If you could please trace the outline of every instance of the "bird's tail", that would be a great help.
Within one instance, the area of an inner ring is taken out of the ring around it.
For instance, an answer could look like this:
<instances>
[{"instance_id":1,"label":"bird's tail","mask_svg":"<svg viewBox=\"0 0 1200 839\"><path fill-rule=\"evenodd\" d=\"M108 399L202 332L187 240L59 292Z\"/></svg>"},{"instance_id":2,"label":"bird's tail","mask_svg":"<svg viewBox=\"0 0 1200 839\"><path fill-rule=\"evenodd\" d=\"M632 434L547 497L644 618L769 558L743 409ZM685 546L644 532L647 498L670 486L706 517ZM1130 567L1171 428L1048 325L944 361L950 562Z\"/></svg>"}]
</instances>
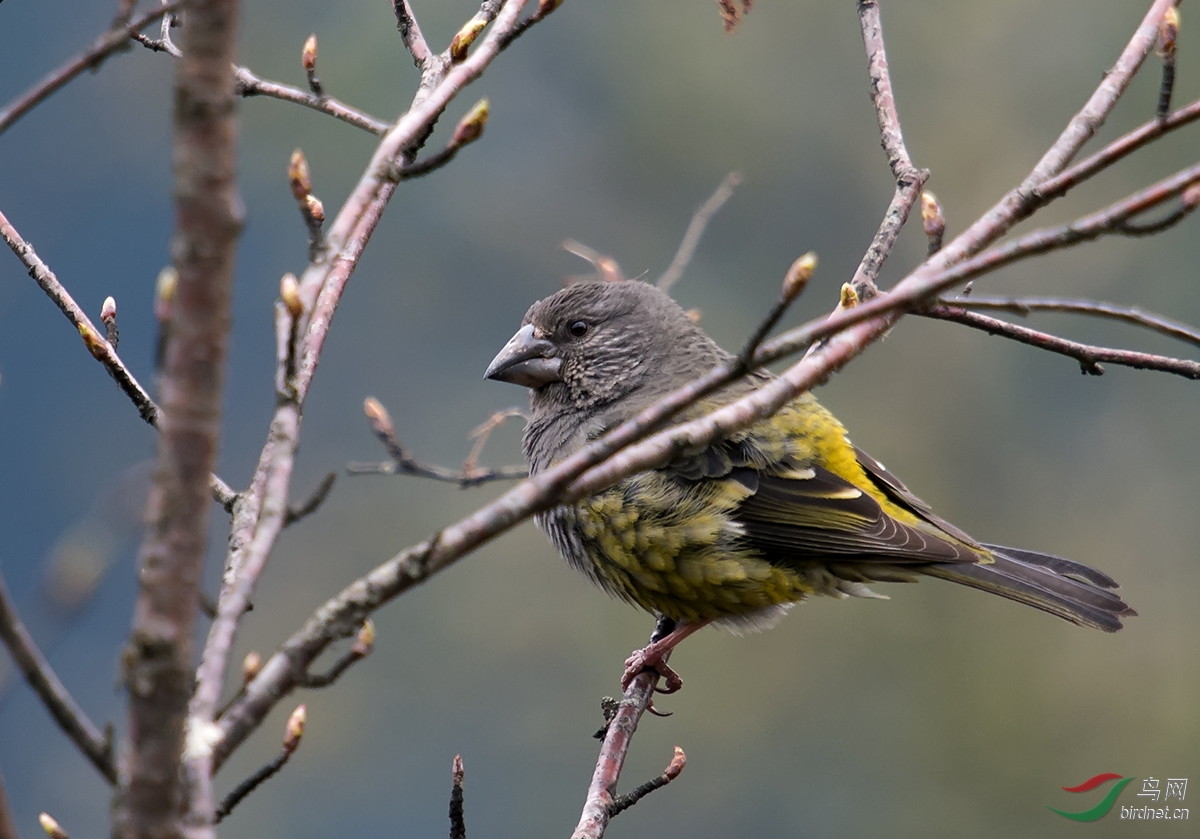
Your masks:
<instances>
[{"instance_id":1,"label":"bird's tail","mask_svg":"<svg viewBox=\"0 0 1200 839\"><path fill-rule=\"evenodd\" d=\"M1096 569L1061 557L994 545L984 545L992 554L995 561L989 564L953 563L932 565L921 569L925 574L969 586L1027 604L1077 624L1114 632L1122 628L1121 618L1138 614L1112 590L1118 587L1113 579Z\"/></svg>"}]
</instances>

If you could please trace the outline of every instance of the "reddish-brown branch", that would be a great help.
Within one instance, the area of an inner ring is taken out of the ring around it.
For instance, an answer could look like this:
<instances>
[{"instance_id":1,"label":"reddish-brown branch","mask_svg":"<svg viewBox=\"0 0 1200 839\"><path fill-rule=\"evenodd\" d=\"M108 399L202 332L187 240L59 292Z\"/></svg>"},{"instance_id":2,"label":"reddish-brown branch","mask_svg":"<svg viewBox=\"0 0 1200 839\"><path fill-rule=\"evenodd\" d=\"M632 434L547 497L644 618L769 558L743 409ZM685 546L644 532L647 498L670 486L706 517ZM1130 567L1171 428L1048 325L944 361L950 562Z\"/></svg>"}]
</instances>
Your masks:
<instances>
[{"instance_id":1,"label":"reddish-brown branch","mask_svg":"<svg viewBox=\"0 0 1200 839\"><path fill-rule=\"evenodd\" d=\"M1047 202L1040 195L1041 189L1064 171L1068 164L1105 121L1133 77L1155 45L1159 23L1175 0L1154 0L1130 41L1082 109L1073 117L1058 138L1025 179L951 242L909 276L913 283L923 282L933 275L980 252L1011 230L1013 226Z\"/></svg>"},{"instance_id":2,"label":"reddish-brown branch","mask_svg":"<svg viewBox=\"0 0 1200 839\"><path fill-rule=\"evenodd\" d=\"M21 621L0 574L0 638L30 685L57 724L110 784L116 784L118 780L111 740L111 732L102 733L73 699L37 646Z\"/></svg>"},{"instance_id":3,"label":"reddish-brown branch","mask_svg":"<svg viewBox=\"0 0 1200 839\"><path fill-rule=\"evenodd\" d=\"M222 385L230 322L234 258L242 221L236 187L236 131L233 62L239 18L238 0L191 0L182 24L182 59L176 63L174 122L175 195L176 224L171 246L179 281L172 301L161 383L163 409L159 424L158 465L147 506L147 528L139 558L139 590L131 636L122 660L129 695L129 746L124 793L114 811L114 835L126 839L169 839L187 834L194 839L212 835L213 804L210 783L185 784L180 770L194 676L194 637L210 509L206 492L219 440ZM189 754L203 753L207 731L191 727L187 733Z\"/></svg>"},{"instance_id":4,"label":"reddish-brown branch","mask_svg":"<svg viewBox=\"0 0 1200 839\"><path fill-rule=\"evenodd\" d=\"M277 371L277 405L264 451L270 451L271 459L255 478L262 491L254 496L257 501L252 535L232 547L217 604L217 615L211 624L196 676L196 686L189 705L189 728L198 731L211 729L217 715L227 662L239 621L250 605L256 586L287 515L287 498L299 434L301 412L288 370L294 356L295 318L284 303L276 303ZM211 801L212 754L197 750L187 757L193 800ZM241 524L244 516L239 516L235 524Z\"/></svg>"},{"instance_id":5,"label":"reddish-brown branch","mask_svg":"<svg viewBox=\"0 0 1200 839\"><path fill-rule=\"evenodd\" d=\"M656 672L648 670L633 679L625 691L613 717L607 724L603 741L578 824L571 839L600 839L613 815L611 810L616 794L616 787L638 723L651 703L659 677ZM660 634L657 630L650 641L658 640Z\"/></svg>"},{"instance_id":6,"label":"reddish-brown branch","mask_svg":"<svg viewBox=\"0 0 1200 839\"><path fill-rule=\"evenodd\" d=\"M393 0L393 7L402 41L412 56L417 67L423 69L426 62L432 54L426 42L407 0Z\"/></svg>"},{"instance_id":7,"label":"reddish-brown branch","mask_svg":"<svg viewBox=\"0 0 1200 839\"><path fill-rule=\"evenodd\" d=\"M517 409L498 412L472 434L478 441L466 459L461 470L452 470L441 466L424 464L412 457L398 440L391 417L382 403L372 397L365 401L364 409L374 433L388 452L390 459L381 463L351 463L346 466L348 474L402 474L453 483L464 489L499 480L521 479L529 474L525 466L512 466L490 469L478 467L477 461L491 429L508 417L525 414Z\"/></svg>"},{"instance_id":8,"label":"reddish-brown branch","mask_svg":"<svg viewBox=\"0 0 1200 839\"><path fill-rule=\"evenodd\" d=\"M297 104L334 117L344 122L377 135L384 135L391 125L328 95L320 95L289 85L261 78L245 67L238 66L235 70L235 89L238 95L244 97L263 96Z\"/></svg>"},{"instance_id":9,"label":"reddish-brown branch","mask_svg":"<svg viewBox=\"0 0 1200 839\"><path fill-rule=\"evenodd\" d=\"M929 174L915 166L905 144L891 81L878 3L874 0L859 0L857 5L868 64L871 98L877 117L882 145L896 184L895 192L878 231L857 268L851 284L860 299L868 299L878 292L875 281L882 266L890 254Z\"/></svg>"},{"instance_id":10,"label":"reddish-brown branch","mask_svg":"<svg viewBox=\"0 0 1200 839\"><path fill-rule=\"evenodd\" d=\"M90 353L101 363L120 388L134 404L143 420L151 425L156 425L159 417L158 407L122 361L110 344L103 338L83 309L77 304L55 275L41 259L31 245L21 237L6 216L0 211L0 234L26 268L31 277L77 329Z\"/></svg>"},{"instance_id":11,"label":"reddish-brown branch","mask_svg":"<svg viewBox=\"0 0 1200 839\"><path fill-rule=\"evenodd\" d=\"M461 63L451 65L446 55L428 63L413 106L384 136L360 182L332 222L326 237L328 255L318 264L310 264L300 284L300 302L307 316L302 319L295 375L290 378L289 400L294 402L295 417L279 435L274 423L251 484L235 512L226 577L229 591L250 590L254 577L262 568L261 560L248 561L248 555L268 552L274 539L259 521L265 514L264 499L271 476L281 475L276 466L280 447L294 452L299 432L299 410L308 392L332 318L348 280L396 186L395 168L409 162L450 100L481 73L500 51L502 37L516 26L524 3L520 0L509 0L496 16L492 29ZM223 668L217 666L229 646L223 638L202 668L205 695L218 694ZM216 702L205 700L202 714L194 715L197 722L206 719L199 727L207 731ZM212 766L216 768L229 752L215 753ZM235 624L238 617L232 603L225 615ZM353 632L361 620L346 628L346 634ZM282 498L286 480L277 485Z\"/></svg>"},{"instance_id":12,"label":"reddish-brown branch","mask_svg":"<svg viewBox=\"0 0 1200 839\"><path fill-rule=\"evenodd\" d=\"M158 406L136 379L108 341L104 339L83 310L27 241L23 239L4 214L0 211L0 235L26 267L29 274L76 328L90 354L101 363L120 388L133 403L144 421L157 428L160 415ZM217 476L210 477L210 489L214 498L229 512L237 495L232 488Z\"/></svg>"},{"instance_id":13,"label":"reddish-brown branch","mask_svg":"<svg viewBox=\"0 0 1200 839\"><path fill-rule=\"evenodd\" d=\"M1200 379L1200 362L1146 353L1116 349L1080 343L950 305L939 304L919 313L923 316L958 323L1077 360L1083 372L1090 375L1101 375L1104 371L1099 363L1104 362L1133 368L1168 372L1191 379Z\"/></svg>"},{"instance_id":14,"label":"reddish-brown branch","mask_svg":"<svg viewBox=\"0 0 1200 839\"><path fill-rule=\"evenodd\" d=\"M1153 120L1124 135L1088 157L1040 185L1036 190L1039 200L1045 202L1064 195L1070 189L1165 134L1200 119L1200 100L1196 100L1163 120Z\"/></svg>"},{"instance_id":15,"label":"reddish-brown branch","mask_svg":"<svg viewBox=\"0 0 1200 839\"><path fill-rule=\"evenodd\" d=\"M297 104L330 116L374 134L383 136L391 125L324 93L313 89L311 79L309 90L262 78L246 67L234 66L235 92L243 98L261 96ZM178 58L180 53L169 40L169 31L164 27L161 39L153 39L140 34L132 34L133 39L155 52L162 51Z\"/></svg>"},{"instance_id":16,"label":"reddish-brown branch","mask_svg":"<svg viewBox=\"0 0 1200 839\"><path fill-rule=\"evenodd\" d=\"M183 5L183 0L175 0L144 13L127 25L120 25L99 36L90 48L61 65L0 111L0 134L28 112L86 70L95 70L110 55L126 46L130 38L142 28Z\"/></svg>"},{"instance_id":17,"label":"reddish-brown branch","mask_svg":"<svg viewBox=\"0 0 1200 839\"><path fill-rule=\"evenodd\" d=\"M524 5L523 0L509 0L496 18L492 30L465 60L442 71L441 67L425 73L413 107L401 117L379 144L360 181L331 224L326 237L331 258L319 264L310 264L300 281L301 293L309 313L296 378L297 391L302 401L316 368L332 318L347 282L397 186L396 178L389 177L403 157L412 155L428 135L431 127L450 101L468 84L476 79L499 53L503 36L514 28Z\"/></svg>"},{"instance_id":18,"label":"reddish-brown branch","mask_svg":"<svg viewBox=\"0 0 1200 839\"><path fill-rule=\"evenodd\" d=\"M991 248L957 264L939 271L931 270L931 262L927 262L910 276L924 278L940 274L936 287L941 291L1028 257L1062 249L1106 235L1127 233L1126 225L1134 218L1180 195L1200 181L1200 162L1161 180L1102 209L1068 224L1037 230ZM1194 204L1186 212L1194 210Z\"/></svg>"},{"instance_id":19,"label":"reddish-brown branch","mask_svg":"<svg viewBox=\"0 0 1200 839\"><path fill-rule=\"evenodd\" d=\"M1200 347L1200 330L1136 307L1086 299L1020 297L1005 298L971 295L971 297L956 298L940 301L946 305L968 310L985 310L1004 311L1023 316L1036 312L1052 312L1078 314L1119 321L1143 327L1163 335L1193 344Z\"/></svg>"}]
</instances>

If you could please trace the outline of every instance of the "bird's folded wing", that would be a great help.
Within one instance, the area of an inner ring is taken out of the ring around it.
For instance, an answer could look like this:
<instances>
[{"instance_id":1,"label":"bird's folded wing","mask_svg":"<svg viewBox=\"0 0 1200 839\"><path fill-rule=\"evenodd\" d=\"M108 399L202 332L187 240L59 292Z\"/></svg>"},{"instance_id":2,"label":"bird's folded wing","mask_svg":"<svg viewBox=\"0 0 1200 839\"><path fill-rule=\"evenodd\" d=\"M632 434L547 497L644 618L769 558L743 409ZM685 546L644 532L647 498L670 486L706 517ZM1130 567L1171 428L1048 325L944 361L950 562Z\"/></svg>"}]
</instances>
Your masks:
<instances>
[{"instance_id":1,"label":"bird's folded wing","mask_svg":"<svg viewBox=\"0 0 1200 839\"><path fill-rule=\"evenodd\" d=\"M729 477L742 483L753 492L731 514L744 529L747 538L769 561L787 564L808 559L874 561L890 563L940 563L977 562L986 557L965 544L939 537L936 533L891 517L874 497L820 466L809 466L774 474L747 468L734 468Z\"/></svg>"}]
</instances>

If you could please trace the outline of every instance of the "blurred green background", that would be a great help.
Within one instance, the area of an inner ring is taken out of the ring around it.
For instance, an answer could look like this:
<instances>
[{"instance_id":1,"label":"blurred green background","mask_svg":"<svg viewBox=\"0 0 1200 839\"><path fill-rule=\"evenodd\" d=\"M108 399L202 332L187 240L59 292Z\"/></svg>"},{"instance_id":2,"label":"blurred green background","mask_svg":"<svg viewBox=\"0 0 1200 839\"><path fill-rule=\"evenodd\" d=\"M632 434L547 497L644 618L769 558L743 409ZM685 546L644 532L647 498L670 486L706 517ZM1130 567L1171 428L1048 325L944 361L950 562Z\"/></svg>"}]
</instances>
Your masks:
<instances>
[{"instance_id":1,"label":"blurred green background","mask_svg":"<svg viewBox=\"0 0 1200 839\"><path fill-rule=\"evenodd\" d=\"M1101 797L1060 791L1101 772L1200 781L1198 496L1200 387L1179 377L1111 368L1103 378L1082 377L1075 363L948 324L909 319L819 392L855 436L942 514L981 539L1061 553L1111 572L1139 613L1118 636L1082 630L1028 608L936 581L885 588L893 600L805 603L772 632L740 638L713 631L689 639L673 660L687 682L638 733L622 784L626 790L660 772L678 743L690 757L682 778L613 822L610 837L755 835L947 837L1193 835L1187 824L1132 826L1116 817L1079 827L1045 808L1085 809ZM521 391L480 377L529 304L587 266L558 248L570 236L616 257L630 276L664 270L694 209L731 168L745 183L712 225L676 295L727 348L738 345L773 299L786 266L808 248L819 251L822 266L788 323L827 313L871 237L892 191L870 104L854 3L762 1L733 37L724 35L713 2L569 2L502 56L449 110L431 150L479 96L493 104L486 135L443 172L401 186L347 291L308 405L293 494L303 497L327 470L383 456L362 418L361 399L374 394L392 410L401 440L423 459L455 466L469 449L468 432L494 409L525 403ZM595 758L600 696L614 692L624 656L648 636L653 620L596 592L527 524L377 614L377 652L331 688L284 702L217 779L221 794L275 753L294 700L309 703L309 733L292 763L221 825L223 836L443 835L453 754L465 756L467 828L474 837L565 836L575 824ZM0 255L0 565L58 671L94 719L123 721L116 660L130 623L140 490L153 436L13 257ZM883 9L897 97L911 151L944 204L953 236L1028 171L1117 56L1148 4L1114 0L912 1ZM145 383L152 382L152 287L170 236L170 58L138 49L79 79L0 138L0 206L93 316L110 293L120 305L121 353ZM259 98L241 103L241 187L248 219L240 250L220 473L237 487L247 482L273 406L271 308L282 272L303 268L306 239L284 176L290 150L303 147L330 215L359 176L375 140L329 117ZM466 492L409 478L342 477L322 512L283 534L236 649L269 652L330 594L387 557L499 493L497 486ZM246 3L241 56L260 75L303 85L299 47L311 31L320 39L318 71L329 92L388 119L407 106L417 79L385 1ZM1194 219L1158 238L1107 240L1016 267L976 283L978 293L1092 295L1200 323L1200 239ZM109 791L19 682L0 701L0 764L23 837L37 836L36 812L50 810L76 838L105 834ZM0 8L0 101L10 99L104 28L116 3L10 0ZM1123 163L1044 213L1045 223L1081 215L1195 159L1195 127ZM1044 316L1035 323L1083 339L1178 353L1185 348L1115 325ZM1152 116L1160 74L1153 58L1101 135L1110 138ZM413 3L430 43L443 46L476 7L462 0ZM1185 19L1176 102L1200 95L1200 66ZM909 229L883 274L888 284L923 258L924 236ZM484 456L491 465L519 460L517 425L499 431ZM215 593L225 517L216 514L207 588Z\"/></svg>"}]
</instances>

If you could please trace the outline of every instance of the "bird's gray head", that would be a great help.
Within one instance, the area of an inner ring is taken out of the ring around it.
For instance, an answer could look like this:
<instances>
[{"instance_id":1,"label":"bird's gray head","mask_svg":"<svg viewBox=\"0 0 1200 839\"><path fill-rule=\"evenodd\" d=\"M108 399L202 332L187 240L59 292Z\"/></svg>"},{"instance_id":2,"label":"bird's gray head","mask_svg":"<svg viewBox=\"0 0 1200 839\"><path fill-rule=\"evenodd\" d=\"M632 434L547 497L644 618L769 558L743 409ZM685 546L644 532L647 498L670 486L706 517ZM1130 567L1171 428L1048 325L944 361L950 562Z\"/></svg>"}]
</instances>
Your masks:
<instances>
[{"instance_id":1,"label":"bird's gray head","mask_svg":"<svg viewBox=\"0 0 1200 839\"><path fill-rule=\"evenodd\" d=\"M639 281L581 283L566 288L532 305L526 314L521 328L490 364L485 378L525 385L531 389L534 414L568 411L594 412L635 393L646 398L627 399L631 409L651 396L661 395L715 366L728 357L664 291Z\"/></svg>"}]
</instances>

